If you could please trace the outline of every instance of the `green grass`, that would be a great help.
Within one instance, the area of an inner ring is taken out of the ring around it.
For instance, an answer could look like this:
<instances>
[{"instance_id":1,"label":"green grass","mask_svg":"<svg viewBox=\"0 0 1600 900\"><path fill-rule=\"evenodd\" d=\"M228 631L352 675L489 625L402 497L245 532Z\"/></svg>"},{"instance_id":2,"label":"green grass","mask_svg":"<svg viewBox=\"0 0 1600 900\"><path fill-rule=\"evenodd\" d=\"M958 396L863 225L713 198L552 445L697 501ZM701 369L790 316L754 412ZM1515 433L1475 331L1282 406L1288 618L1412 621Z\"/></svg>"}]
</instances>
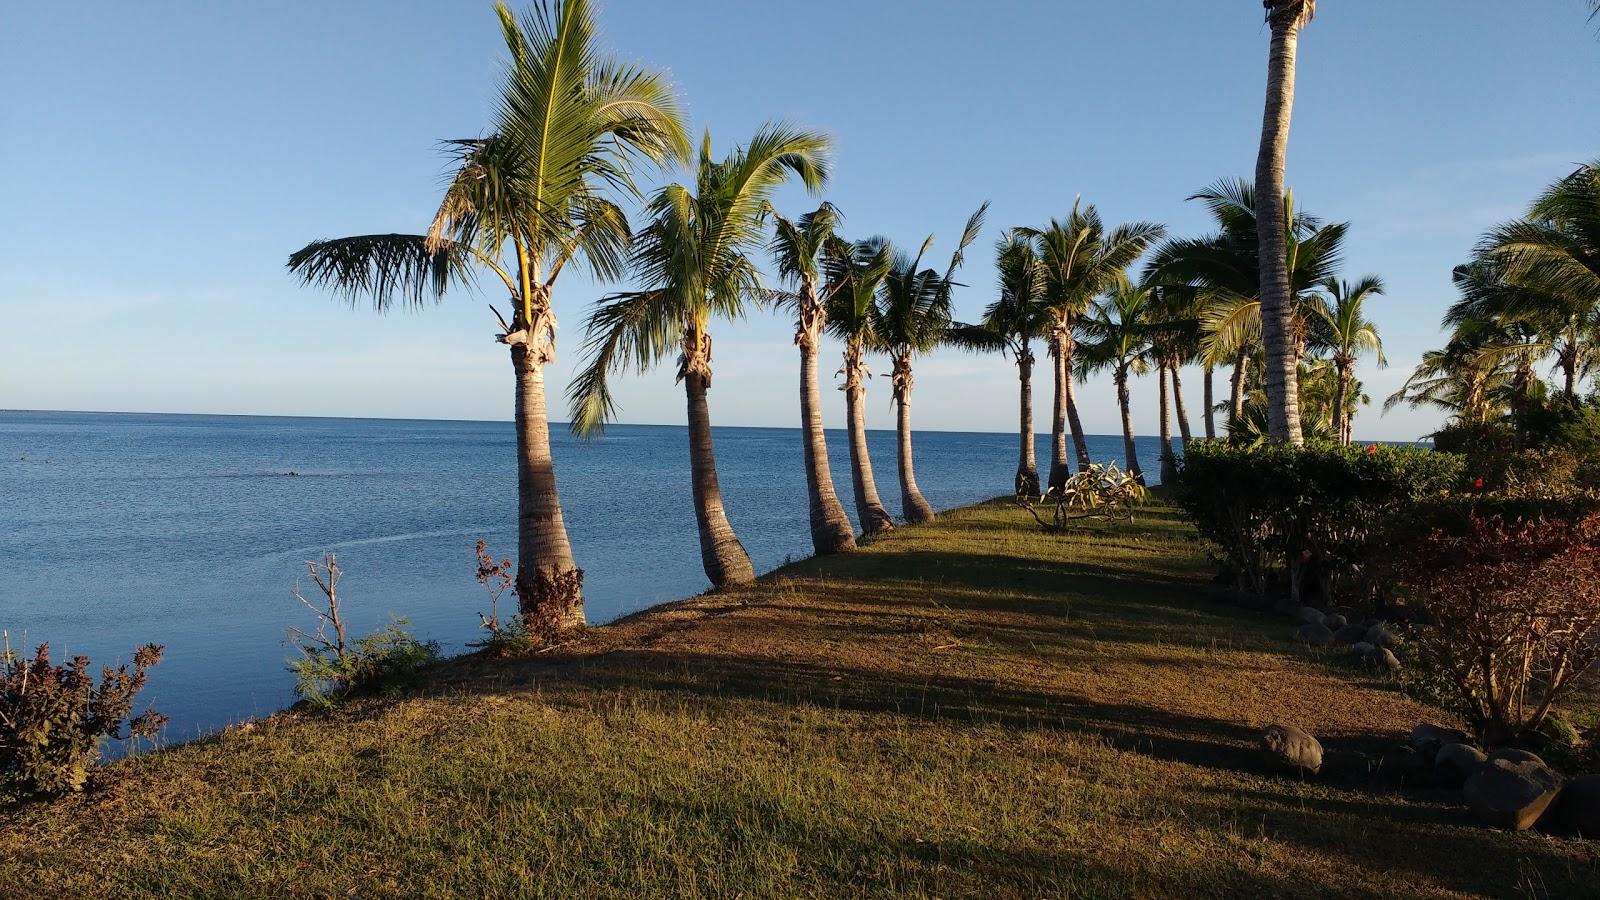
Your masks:
<instances>
[{"instance_id":1,"label":"green grass","mask_svg":"<svg viewBox=\"0 0 1600 900\"><path fill-rule=\"evenodd\" d=\"M23 896L856 896L1594 896L1600 889L1597 844L1491 831L1472 824L1452 794L1410 784L1397 746L1415 722L1443 717L1405 697L1394 684L1289 642L1287 624L1212 602L1200 548L1169 508L1151 508L1134 525L1063 538L1042 534L1020 511L994 503L947 514L935 525L899 530L852 555L796 563L743 589L664 606L592 632L580 643L529 661L453 661L422 695L315 715L294 713L133 760L124 779L98 794L0 812L0 894ZM1327 772L1307 781L1264 772L1253 741L1270 722L1302 724L1330 749Z\"/></svg>"}]
</instances>

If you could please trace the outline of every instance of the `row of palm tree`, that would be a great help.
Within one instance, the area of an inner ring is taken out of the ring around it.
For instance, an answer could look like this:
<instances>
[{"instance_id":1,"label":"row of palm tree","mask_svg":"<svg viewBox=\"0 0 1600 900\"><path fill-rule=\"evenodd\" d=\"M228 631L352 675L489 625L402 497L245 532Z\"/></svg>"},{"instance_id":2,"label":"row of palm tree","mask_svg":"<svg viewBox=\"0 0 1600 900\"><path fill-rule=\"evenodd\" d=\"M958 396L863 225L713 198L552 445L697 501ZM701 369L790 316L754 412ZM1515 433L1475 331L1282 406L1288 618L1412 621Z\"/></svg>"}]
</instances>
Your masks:
<instances>
[{"instance_id":1,"label":"row of palm tree","mask_svg":"<svg viewBox=\"0 0 1600 900\"><path fill-rule=\"evenodd\" d=\"M1600 160L1595 160L1549 186L1533 204L1525 217L1500 225L1483 236L1470 261L1456 268L1453 277L1460 296L1443 317L1448 336L1444 348L1426 353L1413 374L1386 404L1443 409L1460 422L1477 425L1506 420L1520 441L1523 413L1547 391L1537 371L1540 362L1553 361L1562 398L1575 402L1582 382L1600 370Z\"/></svg>"}]
</instances>

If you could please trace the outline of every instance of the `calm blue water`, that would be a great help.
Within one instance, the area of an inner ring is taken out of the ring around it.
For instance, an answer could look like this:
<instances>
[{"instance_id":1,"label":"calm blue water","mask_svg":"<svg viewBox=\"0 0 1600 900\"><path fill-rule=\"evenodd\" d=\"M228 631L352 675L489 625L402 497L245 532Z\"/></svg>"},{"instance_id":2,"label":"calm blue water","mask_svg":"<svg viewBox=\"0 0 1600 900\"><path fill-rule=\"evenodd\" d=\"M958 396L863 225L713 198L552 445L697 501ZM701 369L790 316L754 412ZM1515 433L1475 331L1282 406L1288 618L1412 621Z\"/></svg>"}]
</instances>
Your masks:
<instances>
[{"instance_id":1,"label":"calm blue water","mask_svg":"<svg viewBox=\"0 0 1600 900\"><path fill-rule=\"evenodd\" d=\"M17 647L49 641L56 655L87 653L96 664L127 659L137 643L163 643L167 659L154 670L144 698L171 717L167 740L181 740L279 709L292 700L284 626L311 623L290 592L306 561L334 550L343 568L342 601L354 631L366 631L397 615L410 618L415 632L455 652L478 635L477 611L487 606L473 575L475 542L482 536L502 555L515 555L514 435L508 423L31 412L0 412L0 623ZM600 440L580 442L558 427L552 434L560 488L577 562L587 570L588 616L596 624L707 588L700 563L688 481L687 438L680 426L613 426ZM731 520L760 571L810 553L800 434L790 429L718 428L715 435L719 472ZM927 432L916 435L918 484L936 508L954 507L1010 492L1016 439L1008 434ZM869 437L885 506L899 515L893 432L885 431ZM829 432L832 466L841 498L852 514L845 435ZM1090 438L1095 458L1122 462L1121 437ZM1158 471L1156 440L1140 438L1142 462L1153 481Z\"/></svg>"}]
</instances>

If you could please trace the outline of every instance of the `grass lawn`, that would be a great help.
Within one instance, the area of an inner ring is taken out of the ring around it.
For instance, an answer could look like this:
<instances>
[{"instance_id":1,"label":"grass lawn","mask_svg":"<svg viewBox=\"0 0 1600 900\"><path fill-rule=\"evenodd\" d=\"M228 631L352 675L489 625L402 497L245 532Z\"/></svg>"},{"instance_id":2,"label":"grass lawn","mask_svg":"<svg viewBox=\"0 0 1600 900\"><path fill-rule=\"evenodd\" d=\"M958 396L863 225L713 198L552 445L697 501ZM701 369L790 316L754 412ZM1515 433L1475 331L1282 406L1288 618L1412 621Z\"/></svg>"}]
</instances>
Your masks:
<instances>
[{"instance_id":1,"label":"grass lawn","mask_svg":"<svg viewBox=\"0 0 1600 900\"><path fill-rule=\"evenodd\" d=\"M133 760L126 778L99 794L0 812L0 894L19 896L725 896L982 895L987 897L1600 896L1600 843L1496 832L1473 825L1454 794L1408 783L1400 742L1417 721L1445 721L1383 679L1348 667L1337 655L1291 644L1288 624L1210 601L1202 550L1171 509L1150 508L1132 525L1064 538L1042 534L1021 511L997 503L948 513L935 525L899 530L852 555L797 563L742 589L661 607L592 632L577 645L527 661L449 663L424 695L321 714L291 714ZM1265 773L1254 742L1270 722L1301 724L1331 751L1324 775L1308 780Z\"/></svg>"}]
</instances>

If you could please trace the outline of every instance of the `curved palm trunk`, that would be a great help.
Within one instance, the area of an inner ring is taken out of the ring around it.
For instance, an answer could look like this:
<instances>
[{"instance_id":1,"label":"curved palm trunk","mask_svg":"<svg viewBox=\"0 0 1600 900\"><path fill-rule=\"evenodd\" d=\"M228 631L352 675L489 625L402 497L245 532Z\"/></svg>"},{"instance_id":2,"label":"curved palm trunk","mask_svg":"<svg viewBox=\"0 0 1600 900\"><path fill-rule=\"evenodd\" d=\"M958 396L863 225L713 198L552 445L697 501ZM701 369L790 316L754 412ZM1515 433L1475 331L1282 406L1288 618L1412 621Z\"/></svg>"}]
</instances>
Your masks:
<instances>
[{"instance_id":1,"label":"curved palm trunk","mask_svg":"<svg viewBox=\"0 0 1600 900\"><path fill-rule=\"evenodd\" d=\"M1070 379L1069 362L1064 357L1059 339L1052 339L1050 350L1053 364L1053 390L1051 433L1051 465L1048 482L1049 489L1062 490L1070 476L1066 442L1067 426L1068 394L1070 390Z\"/></svg>"},{"instance_id":2,"label":"curved palm trunk","mask_svg":"<svg viewBox=\"0 0 1600 900\"><path fill-rule=\"evenodd\" d=\"M1170 483L1175 475L1175 459L1172 441L1172 431L1171 418L1169 413L1170 403L1168 388L1168 368L1164 365L1158 365L1159 393L1159 439L1161 456L1160 461L1160 478L1163 483ZM1131 435L1127 435L1124 440L1131 440Z\"/></svg>"},{"instance_id":3,"label":"curved palm trunk","mask_svg":"<svg viewBox=\"0 0 1600 900\"><path fill-rule=\"evenodd\" d=\"M895 400L897 407L898 455L898 469L902 500L902 515L909 524L919 524L934 521L935 511L921 494L914 475L910 405L912 378L910 354L909 350L902 350L897 356L894 364Z\"/></svg>"},{"instance_id":4,"label":"curved palm trunk","mask_svg":"<svg viewBox=\"0 0 1600 900\"><path fill-rule=\"evenodd\" d=\"M692 487L703 566L713 586L718 588L751 581L754 577L753 565L727 518L718 481L706 395L710 376L703 366L696 368L692 364L683 379L686 389Z\"/></svg>"},{"instance_id":5,"label":"curved palm trunk","mask_svg":"<svg viewBox=\"0 0 1600 900\"><path fill-rule=\"evenodd\" d=\"M1242 350L1237 355L1231 380L1230 393L1230 418L1228 424L1230 436L1237 427L1237 423L1243 416L1244 405L1250 358L1246 351Z\"/></svg>"},{"instance_id":6,"label":"curved palm trunk","mask_svg":"<svg viewBox=\"0 0 1600 900\"><path fill-rule=\"evenodd\" d=\"M1203 372L1204 427L1206 439L1213 441L1216 437L1214 385L1214 373L1212 365L1205 365Z\"/></svg>"},{"instance_id":7,"label":"curved palm trunk","mask_svg":"<svg viewBox=\"0 0 1600 900\"><path fill-rule=\"evenodd\" d=\"M1190 423L1183 397L1180 375L1180 366L1174 365L1169 368L1172 384L1173 404L1181 442L1184 448L1192 438Z\"/></svg>"},{"instance_id":8,"label":"curved palm trunk","mask_svg":"<svg viewBox=\"0 0 1600 900\"><path fill-rule=\"evenodd\" d=\"M1285 158L1290 128L1295 81L1296 54L1300 22L1296 16L1272 15L1271 42L1265 107L1256 173L1258 242L1261 289L1261 318L1267 358L1265 377L1270 432L1273 437L1299 446L1303 441L1298 405L1297 354L1293 346L1290 286L1285 243L1286 230L1284 196Z\"/></svg>"},{"instance_id":9,"label":"curved palm trunk","mask_svg":"<svg viewBox=\"0 0 1600 900\"><path fill-rule=\"evenodd\" d=\"M1020 435L1019 460L1014 487L1016 495L1037 497L1040 493L1035 446L1032 385L1032 368L1035 360L1025 337L1021 342L1018 360L1020 407Z\"/></svg>"},{"instance_id":10,"label":"curved palm trunk","mask_svg":"<svg viewBox=\"0 0 1600 900\"><path fill-rule=\"evenodd\" d=\"M808 490L810 529L815 553L823 555L856 549L852 527L838 499L831 476L822 415L817 365L821 320L814 312L797 335L801 351L801 373L800 396L802 422L804 433L804 458Z\"/></svg>"},{"instance_id":11,"label":"curved palm trunk","mask_svg":"<svg viewBox=\"0 0 1600 900\"><path fill-rule=\"evenodd\" d=\"M893 530L894 522L882 504L877 491L867 442L864 411L865 391L861 376L863 367L859 345L853 342L845 350L846 399L850 454L852 466L852 484L858 518L865 535L874 535Z\"/></svg>"},{"instance_id":12,"label":"curved palm trunk","mask_svg":"<svg viewBox=\"0 0 1600 900\"><path fill-rule=\"evenodd\" d=\"M1063 337L1064 379L1065 407L1074 445L1075 453L1080 470L1088 468L1091 462L1084 431L1075 400L1075 390L1073 382L1073 359L1075 351L1075 340L1069 330Z\"/></svg>"},{"instance_id":13,"label":"curved palm trunk","mask_svg":"<svg viewBox=\"0 0 1600 900\"><path fill-rule=\"evenodd\" d=\"M1127 472L1135 476L1143 483L1143 474L1138 461L1135 444L1131 410L1128 374L1124 368L1115 373L1114 379L1116 386L1118 401L1121 413L1126 467Z\"/></svg>"},{"instance_id":14,"label":"curved palm trunk","mask_svg":"<svg viewBox=\"0 0 1600 900\"><path fill-rule=\"evenodd\" d=\"M516 379L515 425L518 451L518 549L516 583L520 612L531 631L552 636L582 628L586 623L581 589L584 572L575 565L557 491L549 435L543 366L548 358L547 348L534 349L523 341L509 346Z\"/></svg>"},{"instance_id":15,"label":"curved palm trunk","mask_svg":"<svg viewBox=\"0 0 1600 900\"><path fill-rule=\"evenodd\" d=\"M1332 406L1330 426L1337 440L1346 444L1350 443L1348 433L1349 422L1345 409L1351 375L1349 363L1343 360L1336 360L1336 369L1337 381Z\"/></svg>"}]
</instances>

